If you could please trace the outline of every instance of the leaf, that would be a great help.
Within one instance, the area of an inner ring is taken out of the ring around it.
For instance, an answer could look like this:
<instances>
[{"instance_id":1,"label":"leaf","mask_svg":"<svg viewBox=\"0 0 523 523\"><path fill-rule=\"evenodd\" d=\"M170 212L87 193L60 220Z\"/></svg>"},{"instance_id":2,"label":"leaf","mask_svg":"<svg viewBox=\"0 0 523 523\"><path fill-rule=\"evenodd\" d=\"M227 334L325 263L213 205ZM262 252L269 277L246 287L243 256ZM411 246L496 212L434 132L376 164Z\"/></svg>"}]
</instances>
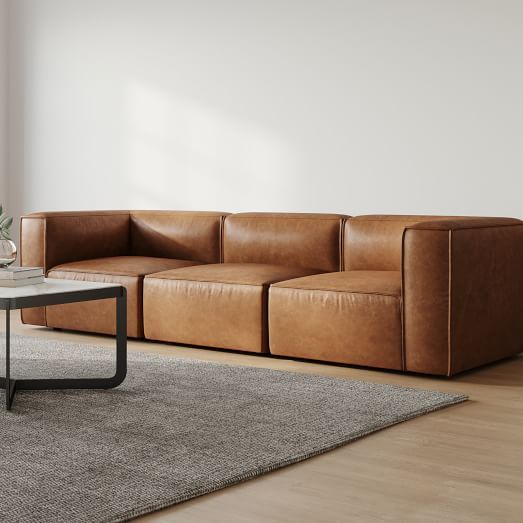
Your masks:
<instances>
[{"instance_id":1,"label":"leaf","mask_svg":"<svg viewBox=\"0 0 523 523\"><path fill-rule=\"evenodd\" d=\"M13 221L12 218L11 218L5 214L0 216L0 228L4 228L8 229L12 224Z\"/></svg>"},{"instance_id":2,"label":"leaf","mask_svg":"<svg viewBox=\"0 0 523 523\"><path fill-rule=\"evenodd\" d=\"M3 207L0 203L0 215L3 214Z\"/></svg>"},{"instance_id":3,"label":"leaf","mask_svg":"<svg viewBox=\"0 0 523 523\"><path fill-rule=\"evenodd\" d=\"M3 229L9 229L11 226L13 222L13 218L12 217L8 217L5 221L0 223Z\"/></svg>"}]
</instances>

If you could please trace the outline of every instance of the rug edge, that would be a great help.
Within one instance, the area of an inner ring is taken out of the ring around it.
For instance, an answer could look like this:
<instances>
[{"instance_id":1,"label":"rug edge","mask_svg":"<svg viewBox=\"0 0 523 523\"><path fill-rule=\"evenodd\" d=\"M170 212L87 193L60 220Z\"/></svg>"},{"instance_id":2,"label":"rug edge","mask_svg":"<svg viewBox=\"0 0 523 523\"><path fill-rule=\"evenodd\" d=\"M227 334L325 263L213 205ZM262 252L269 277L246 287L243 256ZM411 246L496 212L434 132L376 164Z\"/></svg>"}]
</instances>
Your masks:
<instances>
[{"instance_id":1,"label":"rug edge","mask_svg":"<svg viewBox=\"0 0 523 523\"><path fill-rule=\"evenodd\" d=\"M463 394L459 394L447 400L444 400L427 408L420 408L408 414L404 415L400 418L380 427L368 429L348 439L343 438L327 447L310 452L294 456L277 465L269 466L247 472L233 477L223 482L218 486L210 490L200 491L193 493L188 493L173 501L167 502L162 502L156 505L133 510L132 513L127 512L118 516L114 519L107 520L105 523L123 523L151 513L156 512L205 495L210 494L229 487L243 483L255 478L326 453L363 438L368 435L373 434L402 423L445 408L469 401L469 397Z\"/></svg>"}]
</instances>

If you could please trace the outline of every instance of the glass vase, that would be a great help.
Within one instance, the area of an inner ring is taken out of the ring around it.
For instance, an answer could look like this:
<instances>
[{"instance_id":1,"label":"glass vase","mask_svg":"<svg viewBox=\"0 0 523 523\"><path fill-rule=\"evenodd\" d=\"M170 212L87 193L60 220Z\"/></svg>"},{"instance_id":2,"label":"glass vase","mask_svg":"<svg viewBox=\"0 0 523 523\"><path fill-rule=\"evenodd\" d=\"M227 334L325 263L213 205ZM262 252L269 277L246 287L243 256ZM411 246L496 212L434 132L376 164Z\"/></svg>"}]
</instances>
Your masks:
<instances>
[{"instance_id":1,"label":"glass vase","mask_svg":"<svg viewBox=\"0 0 523 523\"><path fill-rule=\"evenodd\" d=\"M3 268L5 269L15 261L17 257L17 250L16 246L13 241L6 239L0 239L0 269Z\"/></svg>"}]
</instances>

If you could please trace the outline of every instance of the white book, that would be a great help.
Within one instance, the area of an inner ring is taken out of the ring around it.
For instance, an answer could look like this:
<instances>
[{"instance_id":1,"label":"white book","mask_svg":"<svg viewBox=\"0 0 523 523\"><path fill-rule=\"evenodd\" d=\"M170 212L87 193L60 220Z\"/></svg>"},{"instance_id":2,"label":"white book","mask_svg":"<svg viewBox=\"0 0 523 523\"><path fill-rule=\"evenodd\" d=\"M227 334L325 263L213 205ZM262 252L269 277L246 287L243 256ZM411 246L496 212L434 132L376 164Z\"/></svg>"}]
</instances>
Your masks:
<instances>
[{"instance_id":1,"label":"white book","mask_svg":"<svg viewBox=\"0 0 523 523\"><path fill-rule=\"evenodd\" d=\"M36 276L20 279L0 279L0 287L18 287L30 285L34 285L44 283L44 275Z\"/></svg>"},{"instance_id":2,"label":"white book","mask_svg":"<svg viewBox=\"0 0 523 523\"><path fill-rule=\"evenodd\" d=\"M32 277L40 276L44 275L42 267L9 267L4 269L0 269L0 280L15 280L27 278Z\"/></svg>"}]
</instances>

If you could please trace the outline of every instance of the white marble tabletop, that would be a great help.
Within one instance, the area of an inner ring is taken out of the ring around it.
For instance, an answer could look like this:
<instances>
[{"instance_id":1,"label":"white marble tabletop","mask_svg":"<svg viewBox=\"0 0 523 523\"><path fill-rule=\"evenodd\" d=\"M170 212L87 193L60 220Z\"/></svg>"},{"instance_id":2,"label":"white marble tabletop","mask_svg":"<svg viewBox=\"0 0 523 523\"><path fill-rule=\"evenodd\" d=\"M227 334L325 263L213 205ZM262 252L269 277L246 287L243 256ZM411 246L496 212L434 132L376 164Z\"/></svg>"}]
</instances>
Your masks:
<instances>
[{"instance_id":1,"label":"white marble tabletop","mask_svg":"<svg viewBox=\"0 0 523 523\"><path fill-rule=\"evenodd\" d=\"M0 299L15 299L35 296L56 294L70 292L92 290L115 287L121 287L117 284L94 282L89 282L70 280L46 278L44 283L19 287L0 287Z\"/></svg>"}]
</instances>

